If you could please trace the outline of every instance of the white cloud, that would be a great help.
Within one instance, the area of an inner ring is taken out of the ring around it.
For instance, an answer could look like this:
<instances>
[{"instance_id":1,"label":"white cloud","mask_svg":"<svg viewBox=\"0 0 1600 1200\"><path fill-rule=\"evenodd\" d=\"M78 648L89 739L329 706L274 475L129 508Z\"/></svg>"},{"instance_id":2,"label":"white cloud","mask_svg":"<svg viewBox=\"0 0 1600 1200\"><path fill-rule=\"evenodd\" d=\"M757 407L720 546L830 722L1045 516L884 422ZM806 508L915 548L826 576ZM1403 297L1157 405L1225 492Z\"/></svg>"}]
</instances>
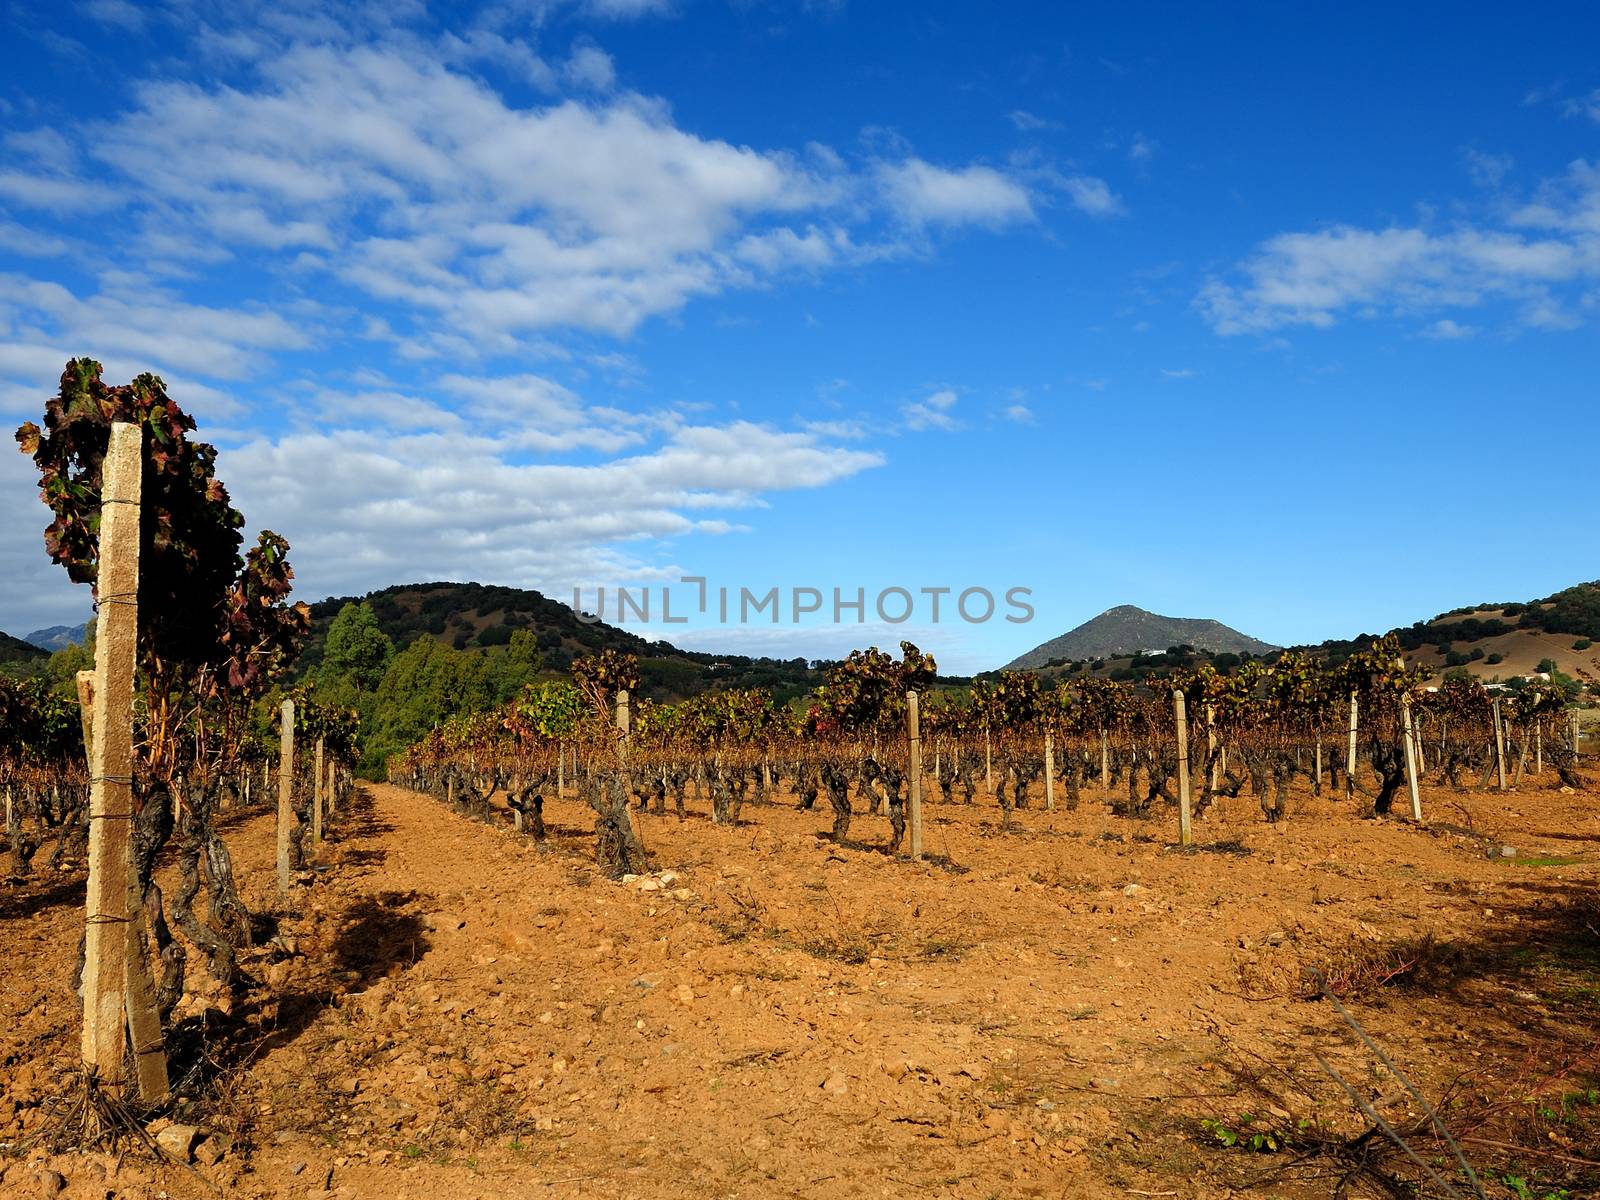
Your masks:
<instances>
[{"instance_id":1,"label":"white cloud","mask_svg":"<svg viewBox=\"0 0 1600 1200\"><path fill-rule=\"evenodd\" d=\"M1569 99L1564 102L1562 108L1566 116L1584 116L1595 122L1600 122L1600 89L1596 89L1584 96Z\"/></svg>"},{"instance_id":2,"label":"white cloud","mask_svg":"<svg viewBox=\"0 0 1600 1200\"><path fill-rule=\"evenodd\" d=\"M565 67L565 74L570 81L577 85L599 91L609 91L615 84L616 76L614 63L610 55L595 46L585 45L574 50Z\"/></svg>"},{"instance_id":3,"label":"white cloud","mask_svg":"<svg viewBox=\"0 0 1600 1200\"><path fill-rule=\"evenodd\" d=\"M1148 139L1141 133L1136 133L1128 146L1127 153L1128 158L1136 162L1148 161L1153 155L1157 144Z\"/></svg>"},{"instance_id":4,"label":"white cloud","mask_svg":"<svg viewBox=\"0 0 1600 1200\"><path fill-rule=\"evenodd\" d=\"M1092 216L1112 216L1121 214L1124 210L1122 202L1111 190L1108 184L1102 179L1086 176L1065 178L1062 185L1070 200L1078 209Z\"/></svg>"},{"instance_id":5,"label":"white cloud","mask_svg":"<svg viewBox=\"0 0 1600 1200\"><path fill-rule=\"evenodd\" d=\"M933 393L923 400L903 404L901 411L907 427L913 430L936 429L950 431L959 428L959 422L953 413L958 398L954 390L942 389Z\"/></svg>"},{"instance_id":6,"label":"white cloud","mask_svg":"<svg viewBox=\"0 0 1600 1200\"><path fill-rule=\"evenodd\" d=\"M1490 189L1498 188L1513 167L1515 161L1508 155L1495 155L1469 147L1463 151L1463 159L1469 176L1476 185Z\"/></svg>"},{"instance_id":7,"label":"white cloud","mask_svg":"<svg viewBox=\"0 0 1600 1200\"><path fill-rule=\"evenodd\" d=\"M614 20L630 20L652 15L664 15L673 12L673 0L586 0L584 7L592 14L598 17Z\"/></svg>"},{"instance_id":8,"label":"white cloud","mask_svg":"<svg viewBox=\"0 0 1600 1200\"><path fill-rule=\"evenodd\" d=\"M1600 275L1600 170L1580 160L1562 178L1542 184L1535 200L1510 214L1509 229L1467 224L1446 230L1396 226L1375 230L1340 225L1320 232L1281 234L1266 241L1227 277L1210 279L1195 300L1198 308L1221 334L1264 332L1297 325L1327 328L1346 315L1414 314L1444 308L1479 308L1496 301L1513 304L1522 324L1561 328L1573 324L1560 291Z\"/></svg>"},{"instance_id":9,"label":"white cloud","mask_svg":"<svg viewBox=\"0 0 1600 1200\"><path fill-rule=\"evenodd\" d=\"M1161 374L1163 378L1171 380L1188 380L1196 377L1199 373L1193 368L1181 368L1179 369L1162 369Z\"/></svg>"},{"instance_id":10,"label":"white cloud","mask_svg":"<svg viewBox=\"0 0 1600 1200\"><path fill-rule=\"evenodd\" d=\"M941 168L914 156L899 162L880 164L877 171L892 208L904 219L913 224L979 223L997 225L1033 219L1033 206L1027 189L1015 180L988 166L974 166L958 169Z\"/></svg>"},{"instance_id":11,"label":"white cloud","mask_svg":"<svg viewBox=\"0 0 1600 1200\"><path fill-rule=\"evenodd\" d=\"M1454 320L1446 318L1435 321L1423 331L1423 336L1439 340L1458 340L1472 336L1476 331L1473 326L1459 323Z\"/></svg>"},{"instance_id":12,"label":"white cloud","mask_svg":"<svg viewBox=\"0 0 1600 1200\"><path fill-rule=\"evenodd\" d=\"M145 27L148 14L127 0L85 0L81 8L90 19L127 31L138 32Z\"/></svg>"},{"instance_id":13,"label":"white cloud","mask_svg":"<svg viewBox=\"0 0 1600 1200\"><path fill-rule=\"evenodd\" d=\"M109 279L96 293L78 295L57 284L0 273L0 333L16 345L56 359L50 378L54 379L69 356L86 353L104 360L125 359L135 364L134 371L164 369L213 378L241 378L263 363L268 351L304 347L308 336L280 313L258 309L221 308L190 303L142 281Z\"/></svg>"},{"instance_id":14,"label":"white cloud","mask_svg":"<svg viewBox=\"0 0 1600 1200\"><path fill-rule=\"evenodd\" d=\"M1032 132L1061 129L1061 124L1057 121L1039 116L1025 110L1017 109L1008 114L1008 118L1019 131Z\"/></svg>"},{"instance_id":15,"label":"white cloud","mask_svg":"<svg viewBox=\"0 0 1600 1200\"><path fill-rule=\"evenodd\" d=\"M1011 421L1024 424L1031 424L1036 423L1036 416L1032 409L1026 405L1019 403L1008 406L1005 410L1005 416Z\"/></svg>"},{"instance_id":16,"label":"white cloud","mask_svg":"<svg viewBox=\"0 0 1600 1200\"><path fill-rule=\"evenodd\" d=\"M357 429L306 431L222 451L218 471L251 521L288 536L300 585L310 595L361 591L407 578L466 578L539 588L559 597L576 585L609 584L646 575L653 565L622 548L693 533L725 534L740 528L710 512L760 507L766 496L785 491L821 487L881 464L880 454L832 446L815 436L740 422L725 426L683 426L655 449L590 465L520 463L502 441L469 429L398 436Z\"/></svg>"}]
</instances>

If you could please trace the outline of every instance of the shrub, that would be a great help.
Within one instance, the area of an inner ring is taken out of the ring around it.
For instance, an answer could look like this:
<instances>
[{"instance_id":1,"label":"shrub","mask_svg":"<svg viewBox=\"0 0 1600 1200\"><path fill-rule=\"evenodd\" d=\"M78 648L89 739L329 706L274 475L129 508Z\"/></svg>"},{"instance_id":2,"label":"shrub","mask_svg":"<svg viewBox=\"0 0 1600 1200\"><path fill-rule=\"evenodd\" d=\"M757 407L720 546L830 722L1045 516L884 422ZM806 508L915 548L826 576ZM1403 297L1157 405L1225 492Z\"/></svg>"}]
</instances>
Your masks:
<instances>
[{"instance_id":1,"label":"shrub","mask_svg":"<svg viewBox=\"0 0 1600 1200\"><path fill-rule=\"evenodd\" d=\"M1490 665L1495 665L1503 662L1504 658L1503 654L1497 652L1487 655L1486 662Z\"/></svg>"},{"instance_id":2,"label":"shrub","mask_svg":"<svg viewBox=\"0 0 1600 1200\"><path fill-rule=\"evenodd\" d=\"M1469 655L1460 651L1450 650L1445 657L1445 665L1448 667L1462 667L1471 660Z\"/></svg>"},{"instance_id":3,"label":"shrub","mask_svg":"<svg viewBox=\"0 0 1600 1200\"><path fill-rule=\"evenodd\" d=\"M1591 639L1586 638L1576 641L1571 648L1576 651L1584 651L1590 649L1594 643Z\"/></svg>"}]
</instances>

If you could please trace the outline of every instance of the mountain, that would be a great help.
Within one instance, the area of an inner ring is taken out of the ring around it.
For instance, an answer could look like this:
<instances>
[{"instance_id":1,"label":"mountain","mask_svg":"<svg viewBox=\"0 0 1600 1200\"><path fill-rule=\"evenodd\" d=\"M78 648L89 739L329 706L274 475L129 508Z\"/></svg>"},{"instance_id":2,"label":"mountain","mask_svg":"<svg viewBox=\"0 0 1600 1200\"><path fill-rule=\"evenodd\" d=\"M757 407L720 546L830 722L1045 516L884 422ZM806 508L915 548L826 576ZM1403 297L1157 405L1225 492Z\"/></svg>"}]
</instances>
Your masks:
<instances>
[{"instance_id":1,"label":"mountain","mask_svg":"<svg viewBox=\"0 0 1600 1200\"><path fill-rule=\"evenodd\" d=\"M1262 655L1280 648L1245 635L1214 620L1165 617L1130 605L1123 605L1108 610L1068 632L1046 642L1008 663L1006 669L1017 670L1039 669L1055 662L1138 655L1141 651L1160 652L1172 647L1186 645L1216 653Z\"/></svg>"},{"instance_id":2,"label":"mountain","mask_svg":"<svg viewBox=\"0 0 1600 1200\"><path fill-rule=\"evenodd\" d=\"M641 692L648 698L669 703L714 687L770 688L780 704L819 685L822 674L804 659L781 660L681 650L664 641L652 641L604 622L582 622L569 606L535 591L474 583L433 582L389 587L360 597L334 597L312 604L312 633L295 671L302 676L322 661L328 627L345 603L369 603L380 627L400 650L424 635L466 652L508 645L514 631L525 629L535 633L547 672L565 672L574 659L609 649L639 657Z\"/></svg>"},{"instance_id":3,"label":"mountain","mask_svg":"<svg viewBox=\"0 0 1600 1200\"><path fill-rule=\"evenodd\" d=\"M78 626L54 626L34 631L21 639L31 645L50 652L63 649L70 645L81 644L85 641L93 618Z\"/></svg>"}]
</instances>

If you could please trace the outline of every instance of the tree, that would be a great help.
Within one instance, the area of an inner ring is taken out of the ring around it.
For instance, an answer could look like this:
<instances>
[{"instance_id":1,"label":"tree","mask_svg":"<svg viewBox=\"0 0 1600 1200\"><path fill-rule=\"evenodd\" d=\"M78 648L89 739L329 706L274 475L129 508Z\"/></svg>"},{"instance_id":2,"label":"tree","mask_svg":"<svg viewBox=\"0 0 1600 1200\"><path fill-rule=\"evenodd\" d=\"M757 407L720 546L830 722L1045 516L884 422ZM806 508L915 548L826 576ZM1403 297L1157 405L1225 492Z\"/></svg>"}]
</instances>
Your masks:
<instances>
[{"instance_id":1,"label":"tree","mask_svg":"<svg viewBox=\"0 0 1600 1200\"><path fill-rule=\"evenodd\" d=\"M376 691L394 655L393 641L381 630L370 604L352 602L344 605L329 627L323 661L319 670L319 681L330 685L337 680L347 679L360 691Z\"/></svg>"}]
</instances>

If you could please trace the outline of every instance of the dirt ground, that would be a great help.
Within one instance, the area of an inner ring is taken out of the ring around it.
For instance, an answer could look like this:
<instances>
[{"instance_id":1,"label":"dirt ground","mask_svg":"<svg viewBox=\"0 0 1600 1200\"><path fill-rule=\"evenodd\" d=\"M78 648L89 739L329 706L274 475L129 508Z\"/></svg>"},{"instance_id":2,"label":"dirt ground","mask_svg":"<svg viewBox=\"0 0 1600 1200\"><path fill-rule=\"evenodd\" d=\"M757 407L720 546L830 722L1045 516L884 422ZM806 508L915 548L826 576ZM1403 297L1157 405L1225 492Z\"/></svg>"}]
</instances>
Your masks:
<instances>
[{"instance_id":1,"label":"dirt ground","mask_svg":"<svg viewBox=\"0 0 1600 1200\"><path fill-rule=\"evenodd\" d=\"M1548 1156L1514 1159L1490 1145L1463 1144L1491 1195L1517 1195L1505 1175L1533 1182L1595 1152L1582 1114L1558 1120L1547 1105L1594 1104L1600 985L1597 795L1526 785L1512 794L1428 791L1429 828L1354 818L1345 802L1297 796L1286 823L1268 827L1251 797L1226 802L1196 824L1198 851L1175 849L1176 818L1118 819L1092 795L1075 812L1022 811L1008 833L992 804L927 806L928 863L886 858L887 820L858 814L846 847L820 836L830 818L781 802L747 809L739 827L640 815L656 874L619 885L592 868L592 816L572 799L547 803L551 840L543 847L392 786L365 786L287 906L273 898L271 813L235 813L228 834L246 895L272 939L244 963L259 985L234 1012L206 992L197 955L174 1060L201 1064L176 1115L204 1136L193 1170L155 1166L147 1155L54 1157L24 1139L50 1120L49 1098L75 1060L79 1013L67 979L82 921L80 872L45 873L0 891L0 1105L0 1195L295 1197L884 1197L1103 1197L1330 1196L1335 1180L1313 1160L1309 1177L1271 1177L1290 1158L1221 1145L1266 1130L1298 1149L1367 1125L1311 1055L1319 1054L1394 1122L1421 1112L1324 1000L1305 998L1304 967L1326 968L1351 1012L1425 1095L1493 1116L1475 1126L1481 1143L1535 1131Z\"/></svg>"}]
</instances>

